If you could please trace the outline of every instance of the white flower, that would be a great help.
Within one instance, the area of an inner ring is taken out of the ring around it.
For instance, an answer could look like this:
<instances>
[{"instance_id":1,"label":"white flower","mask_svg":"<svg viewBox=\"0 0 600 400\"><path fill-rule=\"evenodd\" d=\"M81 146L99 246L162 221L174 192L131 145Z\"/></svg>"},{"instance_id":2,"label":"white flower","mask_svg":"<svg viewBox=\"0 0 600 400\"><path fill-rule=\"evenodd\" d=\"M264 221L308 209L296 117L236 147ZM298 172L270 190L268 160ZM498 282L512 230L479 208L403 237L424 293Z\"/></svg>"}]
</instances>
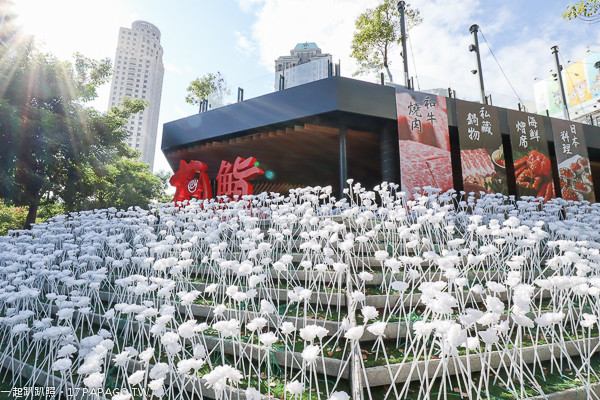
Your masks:
<instances>
[{"instance_id":1,"label":"white flower","mask_svg":"<svg viewBox=\"0 0 600 400\"><path fill-rule=\"evenodd\" d=\"M358 340L363 336L364 332L364 326L357 326L349 329L344 335L345 338L351 340Z\"/></svg>"},{"instance_id":2,"label":"white flower","mask_svg":"<svg viewBox=\"0 0 600 400\"><path fill-rule=\"evenodd\" d=\"M278 339L276 335L272 332L269 332L259 335L259 341L267 348L271 347L272 345L278 341Z\"/></svg>"},{"instance_id":3,"label":"white flower","mask_svg":"<svg viewBox=\"0 0 600 400\"><path fill-rule=\"evenodd\" d=\"M499 338L496 332L493 328L489 328L486 330L478 332L482 340L488 345L498 344Z\"/></svg>"},{"instance_id":4,"label":"white flower","mask_svg":"<svg viewBox=\"0 0 600 400\"><path fill-rule=\"evenodd\" d=\"M328 399L329 400L349 400L350 398L350 396L345 392L338 391L331 393L331 394Z\"/></svg>"},{"instance_id":5,"label":"white flower","mask_svg":"<svg viewBox=\"0 0 600 400\"><path fill-rule=\"evenodd\" d=\"M104 382L104 374L99 372L91 373L88 377L83 380L84 385L91 389L96 389L102 387Z\"/></svg>"},{"instance_id":6,"label":"white flower","mask_svg":"<svg viewBox=\"0 0 600 400\"><path fill-rule=\"evenodd\" d=\"M140 353L139 356L140 361L141 361L146 364L151 360L154 355L154 348L147 348L147 349Z\"/></svg>"},{"instance_id":7,"label":"white flower","mask_svg":"<svg viewBox=\"0 0 600 400\"><path fill-rule=\"evenodd\" d=\"M149 377L152 379L158 379L166 377L166 375L169 371L169 365L165 363L160 362L155 364L149 373Z\"/></svg>"},{"instance_id":8,"label":"white flower","mask_svg":"<svg viewBox=\"0 0 600 400\"><path fill-rule=\"evenodd\" d=\"M314 363L319 355L320 351L320 347L316 345L307 345L301 354L304 361L306 361L308 365L310 365Z\"/></svg>"},{"instance_id":9,"label":"white flower","mask_svg":"<svg viewBox=\"0 0 600 400\"><path fill-rule=\"evenodd\" d=\"M174 332L166 332L161 338L161 343L165 346L165 350L169 353L173 354L178 352L181 350L181 346L179 342L179 335Z\"/></svg>"},{"instance_id":10,"label":"white flower","mask_svg":"<svg viewBox=\"0 0 600 400\"><path fill-rule=\"evenodd\" d=\"M65 371L71 368L72 362L69 358L60 358L55 361L52 365L52 370L55 371Z\"/></svg>"},{"instance_id":11,"label":"white flower","mask_svg":"<svg viewBox=\"0 0 600 400\"><path fill-rule=\"evenodd\" d=\"M371 306L366 306L361 309L361 313L363 317L365 322L368 322L369 320L373 320L379 317L379 313L375 307Z\"/></svg>"},{"instance_id":12,"label":"white flower","mask_svg":"<svg viewBox=\"0 0 600 400\"><path fill-rule=\"evenodd\" d=\"M190 320L181 324L178 328L178 332L179 336L185 339L188 339L194 336L195 332L196 325L196 321L194 320Z\"/></svg>"},{"instance_id":13,"label":"white flower","mask_svg":"<svg viewBox=\"0 0 600 400\"><path fill-rule=\"evenodd\" d=\"M73 345L71 344L67 344L60 349L57 354L58 357L68 357L77 352L77 348Z\"/></svg>"},{"instance_id":14,"label":"white flower","mask_svg":"<svg viewBox=\"0 0 600 400\"><path fill-rule=\"evenodd\" d=\"M145 375L145 371L143 370L139 370L130 375L127 380L130 385L134 386L140 384L144 379Z\"/></svg>"},{"instance_id":15,"label":"white flower","mask_svg":"<svg viewBox=\"0 0 600 400\"><path fill-rule=\"evenodd\" d=\"M276 312L276 308L273 303L265 299L262 299L260 305L260 313L264 315L265 314L271 314Z\"/></svg>"},{"instance_id":16,"label":"white flower","mask_svg":"<svg viewBox=\"0 0 600 400\"><path fill-rule=\"evenodd\" d=\"M282 334L287 335L288 335L294 332L296 329L293 323L289 322L286 321L281 324L281 326L280 330Z\"/></svg>"},{"instance_id":17,"label":"white flower","mask_svg":"<svg viewBox=\"0 0 600 400\"><path fill-rule=\"evenodd\" d=\"M213 324L213 329L217 330L223 337L229 337L236 336L239 332L239 321L234 319L226 321L219 321Z\"/></svg>"},{"instance_id":18,"label":"white flower","mask_svg":"<svg viewBox=\"0 0 600 400\"><path fill-rule=\"evenodd\" d=\"M535 327L534 326L534 322L528 317L524 314L513 314L515 313L511 314L513 320L517 325L526 327L531 328Z\"/></svg>"},{"instance_id":19,"label":"white flower","mask_svg":"<svg viewBox=\"0 0 600 400\"><path fill-rule=\"evenodd\" d=\"M180 374L184 375L189 374L190 370L195 369L197 370L201 368L204 363L204 361L199 359L186 359L179 361L177 364L177 372Z\"/></svg>"},{"instance_id":20,"label":"white flower","mask_svg":"<svg viewBox=\"0 0 600 400\"><path fill-rule=\"evenodd\" d=\"M364 271L358 274L358 275L361 280L366 282L368 281L372 281L374 278L372 274L368 272ZM386 253L387 255L387 252Z\"/></svg>"},{"instance_id":21,"label":"white flower","mask_svg":"<svg viewBox=\"0 0 600 400\"><path fill-rule=\"evenodd\" d=\"M115 365L120 366L125 366L127 362L131 356L127 350L124 351L116 355L113 359Z\"/></svg>"},{"instance_id":22,"label":"white flower","mask_svg":"<svg viewBox=\"0 0 600 400\"><path fill-rule=\"evenodd\" d=\"M204 292L208 294L213 294L217 289L219 284L213 283L205 287Z\"/></svg>"},{"instance_id":23,"label":"white flower","mask_svg":"<svg viewBox=\"0 0 600 400\"><path fill-rule=\"evenodd\" d=\"M320 326L314 325L308 325L299 330L300 337L304 340L312 343L317 336L321 340L327 335L329 331L325 328Z\"/></svg>"},{"instance_id":24,"label":"white flower","mask_svg":"<svg viewBox=\"0 0 600 400\"><path fill-rule=\"evenodd\" d=\"M216 366L210 373L204 375L203 377L206 381L205 386L208 388L213 388L216 392L220 392L224 390L228 380L230 383L237 384L242 379L242 375L240 371L228 365Z\"/></svg>"},{"instance_id":25,"label":"white flower","mask_svg":"<svg viewBox=\"0 0 600 400\"><path fill-rule=\"evenodd\" d=\"M409 288L409 284L405 282L401 281L395 281L390 284L392 289L397 291L401 293L403 293Z\"/></svg>"},{"instance_id":26,"label":"white flower","mask_svg":"<svg viewBox=\"0 0 600 400\"><path fill-rule=\"evenodd\" d=\"M148 387L152 390L154 396L158 397L162 397L164 394L164 378L160 378L160 379L153 380L148 383Z\"/></svg>"},{"instance_id":27,"label":"white flower","mask_svg":"<svg viewBox=\"0 0 600 400\"><path fill-rule=\"evenodd\" d=\"M374 253L376 260L381 261L379 262L386 260L389 256L388 252L385 250L379 250Z\"/></svg>"},{"instance_id":28,"label":"white flower","mask_svg":"<svg viewBox=\"0 0 600 400\"><path fill-rule=\"evenodd\" d=\"M286 384L285 389L286 391L295 396L303 393L304 389L304 387L299 381L295 380Z\"/></svg>"},{"instance_id":29,"label":"white flower","mask_svg":"<svg viewBox=\"0 0 600 400\"><path fill-rule=\"evenodd\" d=\"M486 284L487 288L492 292L499 293L505 292L506 291L506 287L503 285L499 283L492 281L488 281Z\"/></svg>"},{"instance_id":30,"label":"white flower","mask_svg":"<svg viewBox=\"0 0 600 400\"><path fill-rule=\"evenodd\" d=\"M366 298L365 294L362 292L357 290L352 293L352 298L354 302L363 302Z\"/></svg>"},{"instance_id":31,"label":"white flower","mask_svg":"<svg viewBox=\"0 0 600 400\"><path fill-rule=\"evenodd\" d=\"M385 337L384 333L387 325L385 322L376 322L367 327L368 331L375 336L380 337Z\"/></svg>"},{"instance_id":32,"label":"white flower","mask_svg":"<svg viewBox=\"0 0 600 400\"><path fill-rule=\"evenodd\" d=\"M594 315L586 313L583 313L582 315L584 319L581 322L582 327L587 328L589 328L596 324L598 320L598 317Z\"/></svg>"}]
</instances>

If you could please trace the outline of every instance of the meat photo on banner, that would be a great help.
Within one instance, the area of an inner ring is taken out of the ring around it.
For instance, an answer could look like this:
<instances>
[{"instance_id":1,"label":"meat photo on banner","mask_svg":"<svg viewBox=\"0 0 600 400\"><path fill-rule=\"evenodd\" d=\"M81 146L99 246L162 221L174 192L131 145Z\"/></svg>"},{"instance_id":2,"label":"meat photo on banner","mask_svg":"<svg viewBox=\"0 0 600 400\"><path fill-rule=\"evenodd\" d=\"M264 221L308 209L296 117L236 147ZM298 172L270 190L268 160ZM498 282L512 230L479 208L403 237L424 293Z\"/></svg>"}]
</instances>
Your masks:
<instances>
[{"instance_id":1,"label":"meat photo on banner","mask_svg":"<svg viewBox=\"0 0 600 400\"><path fill-rule=\"evenodd\" d=\"M466 101L456 100L463 184L466 192L478 192L508 194L508 188L506 178L506 172L499 120L497 110L490 106Z\"/></svg>"},{"instance_id":2,"label":"meat photo on banner","mask_svg":"<svg viewBox=\"0 0 600 400\"><path fill-rule=\"evenodd\" d=\"M516 187L518 196L526 196L543 197L546 202L555 197L552 169L543 118L541 115L520 112L512 110L507 110L511 145L514 163Z\"/></svg>"},{"instance_id":3,"label":"meat photo on banner","mask_svg":"<svg viewBox=\"0 0 600 400\"><path fill-rule=\"evenodd\" d=\"M425 93L410 91L397 86L396 91L401 179L402 190L412 197L418 189L428 186L435 187L445 191L453 188L453 184L447 111L445 97Z\"/></svg>"},{"instance_id":4,"label":"meat photo on banner","mask_svg":"<svg viewBox=\"0 0 600 400\"><path fill-rule=\"evenodd\" d=\"M589 159L582 124L570 121L552 118L551 121L552 126L556 157L558 166L561 195L565 200L586 200L591 202L595 201L594 191Z\"/></svg>"}]
</instances>

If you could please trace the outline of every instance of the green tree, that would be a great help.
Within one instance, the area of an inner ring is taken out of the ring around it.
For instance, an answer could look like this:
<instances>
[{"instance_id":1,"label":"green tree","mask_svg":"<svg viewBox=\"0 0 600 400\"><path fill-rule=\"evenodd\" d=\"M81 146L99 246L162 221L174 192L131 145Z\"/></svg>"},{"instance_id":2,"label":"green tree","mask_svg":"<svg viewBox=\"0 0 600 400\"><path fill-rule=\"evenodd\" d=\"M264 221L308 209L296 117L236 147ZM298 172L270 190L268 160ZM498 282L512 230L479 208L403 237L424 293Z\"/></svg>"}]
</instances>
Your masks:
<instances>
[{"instance_id":1,"label":"green tree","mask_svg":"<svg viewBox=\"0 0 600 400\"><path fill-rule=\"evenodd\" d=\"M22 229L27 215L27 209L23 207L14 207L7 205L4 201L0 199L0 235L6 235L8 230Z\"/></svg>"},{"instance_id":2,"label":"green tree","mask_svg":"<svg viewBox=\"0 0 600 400\"><path fill-rule=\"evenodd\" d=\"M385 69L391 82L394 80L389 68L390 64L390 55L393 50L401 41L400 14L395 0L384 0L381 4L373 9L368 9L363 13L359 15L355 22L356 30L354 34L351 46L352 51L351 56L358 61L359 68L354 75L364 74L370 72ZM411 8L409 4L405 5L405 19L408 29L420 24L422 20L419 10Z\"/></svg>"},{"instance_id":3,"label":"green tree","mask_svg":"<svg viewBox=\"0 0 600 400\"><path fill-rule=\"evenodd\" d=\"M150 200L155 199L159 201L163 200L166 187L160 177L151 173L148 169L148 165L139 160L122 156L112 163L105 165L98 171L88 169L85 180L94 192L85 198L79 208L85 209L114 207L125 209L132 206L147 207Z\"/></svg>"},{"instance_id":4,"label":"green tree","mask_svg":"<svg viewBox=\"0 0 600 400\"><path fill-rule=\"evenodd\" d=\"M600 0L587 0L585 1L580 1L573 5L569 5L566 11L562 14L563 18L569 20L577 18L587 22L594 22L600 20Z\"/></svg>"},{"instance_id":5,"label":"green tree","mask_svg":"<svg viewBox=\"0 0 600 400\"><path fill-rule=\"evenodd\" d=\"M110 59L95 61L76 53L74 63L57 60L53 55L38 52L30 43L23 45L12 42L8 48L0 47L0 57L3 61L0 66L0 146L0 197L17 206L26 206L28 210L25 227L30 227L35 221L40 205L47 206L53 202L68 211L86 208L96 204L115 206L136 205L147 205L156 192L158 178L153 177L146 164L141 172L138 164L130 165L124 160L137 155L125 146L124 140L128 134L125 124L129 116L142 110L146 104L143 100L124 100L121 108L114 107L105 114L85 106L86 102L95 98L97 88L108 81L111 71ZM112 185L115 193L105 194L106 202L95 201L102 177L123 178L123 184ZM132 167L139 184L128 178L124 166ZM139 185L149 184L149 190L140 190ZM147 194L145 202L139 198ZM115 170L122 173L106 173Z\"/></svg>"},{"instance_id":6,"label":"green tree","mask_svg":"<svg viewBox=\"0 0 600 400\"><path fill-rule=\"evenodd\" d=\"M197 78L191 82L187 89L186 102L193 105L200 105L204 99L208 100L215 108L224 104L225 97L230 94L227 84L223 76L219 71L216 74L210 73L205 74L202 78Z\"/></svg>"}]
</instances>

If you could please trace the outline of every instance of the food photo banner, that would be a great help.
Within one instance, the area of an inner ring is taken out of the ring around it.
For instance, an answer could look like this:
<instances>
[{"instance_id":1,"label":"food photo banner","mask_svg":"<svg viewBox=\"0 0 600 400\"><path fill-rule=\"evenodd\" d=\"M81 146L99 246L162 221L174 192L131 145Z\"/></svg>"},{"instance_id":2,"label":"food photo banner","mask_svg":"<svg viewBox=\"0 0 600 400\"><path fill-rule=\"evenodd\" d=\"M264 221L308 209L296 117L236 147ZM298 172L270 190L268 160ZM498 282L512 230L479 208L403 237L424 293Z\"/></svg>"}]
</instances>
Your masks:
<instances>
[{"instance_id":1,"label":"food photo banner","mask_svg":"<svg viewBox=\"0 0 600 400\"><path fill-rule=\"evenodd\" d=\"M567 200L586 200L591 202L595 201L594 191L589 159L583 129L583 125L575 122L551 118L556 157L558 166L560 187L562 197Z\"/></svg>"},{"instance_id":2,"label":"food photo banner","mask_svg":"<svg viewBox=\"0 0 600 400\"><path fill-rule=\"evenodd\" d=\"M526 196L543 197L546 202L555 197L555 194L550 157L543 117L539 115L507 110L511 147L513 156L517 196Z\"/></svg>"},{"instance_id":3,"label":"food photo banner","mask_svg":"<svg viewBox=\"0 0 600 400\"><path fill-rule=\"evenodd\" d=\"M428 186L436 187L445 191L453 188L453 184L448 121L446 99L445 97L425 93L410 91L402 87L397 87L396 92L401 180L402 190L411 196L415 193L416 189Z\"/></svg>"},{"instance_id":4,"label":"food photo banner","mask_svg":"<svg viewBox=\"0 0 600 400\"><path fill-rule=\"evenodd\" d=\"M508 191L504 154L497 108L490 106L456 99L456 106L458 122L460 151L464 189L467 193L471 192L500 193L507 195Z\"/></svg>"}]
</instances>

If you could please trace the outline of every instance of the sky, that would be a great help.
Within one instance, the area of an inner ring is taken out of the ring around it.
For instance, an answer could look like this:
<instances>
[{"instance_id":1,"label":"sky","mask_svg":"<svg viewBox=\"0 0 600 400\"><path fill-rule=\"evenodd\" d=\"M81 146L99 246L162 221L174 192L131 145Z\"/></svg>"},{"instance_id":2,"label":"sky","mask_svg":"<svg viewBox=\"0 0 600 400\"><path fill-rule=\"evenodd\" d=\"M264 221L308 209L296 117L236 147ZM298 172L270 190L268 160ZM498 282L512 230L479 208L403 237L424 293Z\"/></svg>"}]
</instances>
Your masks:
<instances>
[{"instance_id":1,"label":"sky","mask_svg":"<svg viewBox=\"0 0 600 400\"><path fill-rule=\"evenodd\" d=\"M340 63L342 76L352 77L357 68L350 51L355 18L367 8L376 6L379 0L186 0L16 0L15 5L19 23L26 32L35 36L44 49L63 59L70 59L75 51L96 59L109 58L114 60L119 27L130 27L134 20L146 20L160 28L165 70L154 171L171 170L160 149L162 124L197 113L197 107L185 103L186 89L191 81L209 72L223 74L231 91L230 101L235 101L238 87L244 88L245 99L272 92L274 85L274 60L290 51L298 42L313 42ZM473 24L479 24L483 75L487 94L491 92L494 105L517 108L517 103L534 101L533 86L536 80L550 75L556 68L551 46L559 45L561 64L567 65L600 50L600 32L597 25L563 20L561 15L571 1L561 0L417 0L409 3L420 10L423 22L408 32L409 75L414 77L416 89L451 88L457 91L457 97L477 101L479 97L478 76L471 73L476 67L475 55L467 49L474 40L468 29ZM392 50L391 67L395 81L400 82L403 75L400 47ZM90 105L101 111L108 109L109 83L100 88L98 99ZM374 81L374 75L353 78Z\"/></svg>"}]
</instances>

